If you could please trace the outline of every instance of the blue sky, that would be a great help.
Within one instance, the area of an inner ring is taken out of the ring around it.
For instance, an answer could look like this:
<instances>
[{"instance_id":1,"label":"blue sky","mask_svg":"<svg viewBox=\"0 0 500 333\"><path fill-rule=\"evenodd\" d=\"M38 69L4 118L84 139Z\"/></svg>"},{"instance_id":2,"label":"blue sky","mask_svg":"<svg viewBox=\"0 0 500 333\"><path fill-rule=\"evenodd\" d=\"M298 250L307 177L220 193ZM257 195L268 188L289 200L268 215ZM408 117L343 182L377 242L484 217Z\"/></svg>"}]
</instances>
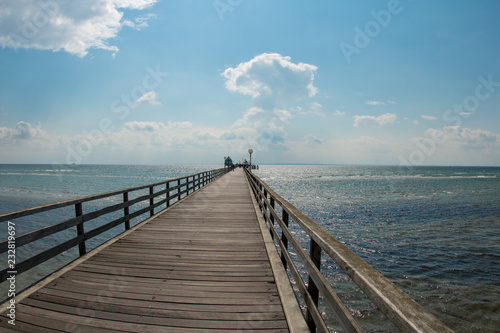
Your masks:
<instances>
[{"instance_id":1,"label":"blue sky","mask_svg":"<svg viewBox=\"0 0 500 333\"><path fill-rule=\"evenodd\" d=\"M247 156L247 148L253 148L255 163L302 163L412 165L500 165L500 3L496 1L346 1L176 0L103 0L73 1L63 0L25 1L7 0L0 3L0 163L131 163L135 164L218 163L228 154L236 161Z\"/></svg>"}]
</instances>

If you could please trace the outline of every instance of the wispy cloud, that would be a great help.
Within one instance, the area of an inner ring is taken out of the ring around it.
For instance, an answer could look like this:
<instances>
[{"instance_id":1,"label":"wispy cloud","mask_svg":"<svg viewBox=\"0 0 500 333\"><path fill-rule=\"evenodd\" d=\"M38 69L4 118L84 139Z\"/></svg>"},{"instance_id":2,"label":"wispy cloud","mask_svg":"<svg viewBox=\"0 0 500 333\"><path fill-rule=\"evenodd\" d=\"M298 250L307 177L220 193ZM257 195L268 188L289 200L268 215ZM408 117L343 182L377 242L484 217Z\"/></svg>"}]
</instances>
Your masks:
<instances>
[{"instance_id":1,"label":"wispy cloud","mask_svg":"<svg viewBox=\"0 0 500 333\"><path fill-rule=\"evenodd\" d=\"M354 127L360 127L364 126L375 127L379 127L394 123L397 119L397 117L395 114L387 113L377 117L373 116L359 116L357 115L353 117L354 119Z\"/></svg>"},{"instance_id":2,"label":"wispy cloud","mask_svg":"<svg viewBox=\"0 0 500 333\"><path fill-rule=\"evenodd\" d=\"M419 116L423 119L428 120L437 120L438 118L433 116L425 115L424 115Z\"/></svg>"},{"instance_id":3,"label":"wispy cloud","mask_svg":"<svg viewBox=\"0 0 500 333\"><path fill-rule=\"evenodd\" d=\"M157 101L157 93L154 91L149 91L135 101L135 103L142 104L147 103L153 105L160 105L161 103Z\"/></svg>"},{"instance_id":4,"label":"wispy cloud","mask_svg":"<svg viewBox=\"0 0 500 333\"><path fill-rule=\"evenodd\" d=\"M368 100L364 102L366 105L377 106L381 106L389 104L393 105L398 104L394 101L390 100L384 101L372 100Z\"/></svg>"},{"instance_id":5,"label":"wispy cloud","mask_svg":"<svg viewBox=\"0 0 500 333\"><path fill-rule=\"evenodd\" d=\"M311 103L311 105L307 111L302 111L302 109L300 109L299 113L302 115L314 115L323 117L325 116L325 112L323 110L323 105L315 101L316 102Z\"/></svg>"},{"instance_id":6,"label":"wispy cloud","mask_svg":"<svg viewBox=\"0 0 500 333\"><path fill-rule=\"evenodd\" d=\"M386 104L382 101L368 100L366 101L365 102L366 105L377 106L381 106Z\"/></svg>"},{"instance_id":7,"label":"wispy cloud","mask_svg":"<svg viewBox=\"0 0 500 333\"><path fill-rule=\"evenodd\" d=\"M325 140L318 137L312 134L308 134L304 136L304 139L307 143L317 145L321 145L323 144Z\"/></svg>"},{"instance_id":8,"label":"wispy cloud","mask_svg":"<svg viewBox=\"0 0 500 333\"><path fill-rule=\"evenodd\" d=\"M344 111L336 110L333 112L333 115L338 116L342 116L346 114Z\"/></svg>"},{"instance_id":9,"label":"wispy cloud","mask_svg":"<svg viewBox=\"0 0 500 333\"><path fill-rule=\"evenodd\" d=\"M473 149L482 149L496 147L497 150L500 149L500 134L485 130L479 129L474 129L476 130L458 126L444 126L442 130L433 129L429 129L425 132L425 136L431 138L439 136L444 138L444 142L443 145L448 145L453 144L462 148Z\"/></svg>"}]
</instances>

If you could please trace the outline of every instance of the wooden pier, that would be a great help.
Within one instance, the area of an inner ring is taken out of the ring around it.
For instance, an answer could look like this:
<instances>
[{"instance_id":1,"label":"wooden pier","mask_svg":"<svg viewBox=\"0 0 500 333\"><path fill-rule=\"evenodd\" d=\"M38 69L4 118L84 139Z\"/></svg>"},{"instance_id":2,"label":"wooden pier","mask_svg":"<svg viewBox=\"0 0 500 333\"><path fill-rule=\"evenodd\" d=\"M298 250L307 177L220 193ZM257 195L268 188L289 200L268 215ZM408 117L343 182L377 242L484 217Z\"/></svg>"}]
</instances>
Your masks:
<instances>
[{"instance_id":1,"label":"wooden pier","mask_svg":"<svg viewBox=\"0 0 500 333\"><path fill-rule=\"evenodd\" d=\"M92 252L27 291L16 305L16 327L9 324L4 313L0 327L21 332L195 332L242 331L277 332L300 331L306 327L285 273L270 239L263 235L252 199L243 171L237 169L150 219L135 227Z\"/></svg>"},{"instance_id":2,"label":"wooden pier","mask_svg":"<svg viewBox=\"0 0 500 333\"><path fill-rule=\"evenodd\" d=\"M74 206L74 216L68 219L15 237L15 247L27 246L59 232L72 230L77 234L44 251L32 253L31 257L15 265L15 274L27 274L34 267L71 249L78 248L79 258L7 301L0 306L0 332L327 332L341 328L344 332L363 332L362 328L335 292L334 288L321 272L322 252L334 260L400 331L407 332L452 332L449 328L344 245L281 197L249 170L227 168L214 170L152 184L84 197L8 213L0 214L0 223L45 212ZM91 239L117 227L126 230L88 253L86 244ZM293 235L292 226L309 237L309 245L304 248ZM98 200L105 200L106 206L93 211L83 208ZM0 241L0 253L10 252L12 240ZM5 268L0 273L0 281L6 281L13 268ZM102 224L92 228L90 222L108 216ZM130 226L134 218L144 218L143 222Z\"/></svg>"}]
</instances>

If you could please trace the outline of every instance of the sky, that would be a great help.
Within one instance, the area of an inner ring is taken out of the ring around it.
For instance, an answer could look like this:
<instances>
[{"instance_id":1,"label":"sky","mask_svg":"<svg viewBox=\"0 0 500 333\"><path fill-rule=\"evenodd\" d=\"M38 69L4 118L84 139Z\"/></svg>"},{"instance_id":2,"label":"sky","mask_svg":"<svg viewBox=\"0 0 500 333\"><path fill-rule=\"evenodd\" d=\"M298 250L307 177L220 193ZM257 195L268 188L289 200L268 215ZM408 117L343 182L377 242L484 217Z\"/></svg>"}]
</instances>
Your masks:
<instances>
[{"instance_id":1,"label":"sky","mask_svg":"<svg viewBox=\"0 0 500 333\"><path fill-rule=\"evenodd\" d=\"M0 5L0 163L95 164L222 164L226 155L237 161L248 157L248 149L253 148L252 161L258 164L295 163L393 165L457 165L500 166L500 1L426 0L349 1L341 0L293 1L275 0L1 0Z\"/></svg>"}]
</instances>

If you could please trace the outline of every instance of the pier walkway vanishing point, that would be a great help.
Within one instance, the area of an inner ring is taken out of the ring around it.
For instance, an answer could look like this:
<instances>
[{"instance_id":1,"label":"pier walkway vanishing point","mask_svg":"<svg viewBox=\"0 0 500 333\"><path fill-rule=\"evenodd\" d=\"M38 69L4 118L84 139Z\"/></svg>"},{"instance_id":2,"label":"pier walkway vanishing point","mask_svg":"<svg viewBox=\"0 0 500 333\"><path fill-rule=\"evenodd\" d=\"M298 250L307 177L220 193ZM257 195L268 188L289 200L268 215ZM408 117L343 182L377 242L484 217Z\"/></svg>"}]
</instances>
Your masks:
<instances>
[{"instance_id":1,"label":"pier walkway vanishing point","mask_svg":"<svg viewBox=\"0 0 500 333\"><path fill-rule=\"evenodd\" d=\"M16 237L16 246L20 247L62 230L75 227L78 235L15 266L19 274L69 249L78 247L81 257L15 296L15 310L9 309L12 299L0 306L0 332L299 332L330 332L321 313L327 310L345 332L362 332L361 328L321 273L321 253L327 253L400 330L406 332L452 332L448 328L360 258L281 197L251 172L240 169L219 169L154 184L96 195L0 215L0 223L55 209L74 206L76 217ZM87 253L85 242L105 231L124 224L126 231ZM108 199L119 196L123 201L92 212L84 212L81 206L98 199ZM85 231L84 224L111 212L124 212L122 217ZM309 236L310 242L307 252L297 241L288 227L292 222ZM130 228L130 220L143 214L150 214L146 220ZM0 253L7 253L7 241L0 241ZM0 274L0 282L6 280L9 271L5 268ZM294 260L299 260L303 268L298 272ZM15 326L9 324L14 311ZM167 207L155 215L155 208ZM289 279L293 280L296 296ZM324 305L318 311L318 301Z\"/></svg>"}]
</instances>

